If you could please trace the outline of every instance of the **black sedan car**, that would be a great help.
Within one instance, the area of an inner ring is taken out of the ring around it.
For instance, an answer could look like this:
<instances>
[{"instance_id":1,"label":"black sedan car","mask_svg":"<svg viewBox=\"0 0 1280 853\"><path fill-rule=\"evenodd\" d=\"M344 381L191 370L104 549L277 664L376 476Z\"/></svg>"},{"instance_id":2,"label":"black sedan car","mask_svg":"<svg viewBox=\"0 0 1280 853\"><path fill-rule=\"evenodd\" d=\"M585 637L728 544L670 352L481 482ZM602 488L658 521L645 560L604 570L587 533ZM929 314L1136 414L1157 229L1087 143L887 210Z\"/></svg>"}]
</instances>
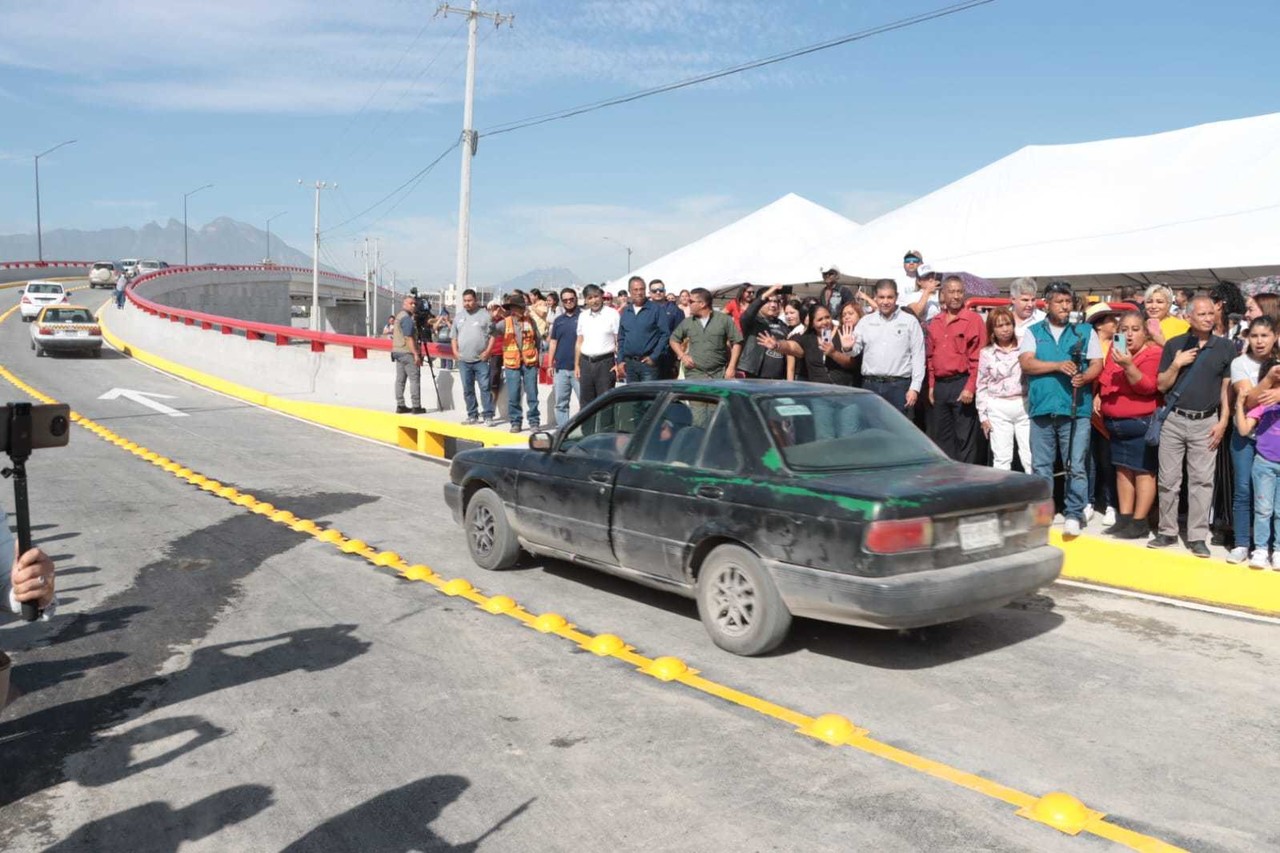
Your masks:
<instances>
[{"instance_id":1,"label":"black sedan car","mask_svg":"<svg viewBox=\"0 0 1280 853\"><path fill-rule=\"evenodd\" d=\"M628 384L600 397L557 433L536 432L524 447L474 449L456 455L444 494L456 520L465 526L471 556L484 569L508 568L525 551L573 562L695 598L702 621L716 645L737 654L757 655L777 647L795 616L880 628L908 628L948 622L993 609L1056 579L1064 556L1047 542L1054 511L1048 484L1039 478L953 462L885 401L867 392L827 385L754 381L686 382Z\"/></svg>"}]
</instances>

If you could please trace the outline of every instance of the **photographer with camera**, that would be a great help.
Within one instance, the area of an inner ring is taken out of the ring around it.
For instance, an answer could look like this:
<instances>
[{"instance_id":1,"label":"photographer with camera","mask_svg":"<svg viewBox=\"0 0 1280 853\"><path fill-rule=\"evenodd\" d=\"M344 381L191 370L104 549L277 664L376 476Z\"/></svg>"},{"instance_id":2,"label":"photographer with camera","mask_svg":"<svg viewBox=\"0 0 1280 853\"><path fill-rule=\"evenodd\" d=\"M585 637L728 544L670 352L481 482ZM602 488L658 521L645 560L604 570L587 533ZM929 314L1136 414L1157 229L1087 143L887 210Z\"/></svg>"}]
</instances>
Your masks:
<instances>
[{"instance_id":1,"label":"photographer with camera","mask_svg":"<svg viewBox=\"0 0 1280 853\"><path fill-rule=\"evenodd\" d=\"M396 316L392 329L392 347L391 356L396 366L395 393L397 414L422 414L426 411L421 405L421 367L423 359L416 322L418 299L416 295L406 295L402 302L402 309ZM404 393L406 381L409 385L412 407L404 406Z\"/></svg>"}]
</instances>

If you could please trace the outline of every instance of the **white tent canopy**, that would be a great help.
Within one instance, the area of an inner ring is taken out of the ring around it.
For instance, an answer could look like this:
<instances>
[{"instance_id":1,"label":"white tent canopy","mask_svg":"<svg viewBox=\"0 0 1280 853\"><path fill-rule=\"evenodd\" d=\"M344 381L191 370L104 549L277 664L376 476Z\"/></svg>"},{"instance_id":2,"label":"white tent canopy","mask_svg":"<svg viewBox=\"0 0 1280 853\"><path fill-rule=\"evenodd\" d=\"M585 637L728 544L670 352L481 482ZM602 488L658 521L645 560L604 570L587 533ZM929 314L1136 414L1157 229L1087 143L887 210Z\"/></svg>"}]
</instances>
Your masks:
<instances>
[{"instance_id":1,"label":"white tent canopy","mask_svg":"<svg viewBox=\"0 0 1280 853\"><path fill-rule=\"evenodd\" d=\"M745 282L768 284L798 284L820 280L820 267L832 260L815 251L817 247L845 244L859 228L857 223L813 202L791 193L741 219L639 268L631 274L649 281L655 278L663 280L669 292L696 287L704 287L714 292ZM611 290L624 288L630 275L608 282Z\"/></svg>"},{"instance_id":2,"label":"white tent canopy","mask_svg":"<svg viewBox=\"0 0 1280 853\"><path fill-rule=\"evenodd\" d=\"M817 257L834 259L845 274L869 278L902 277L901 257L907 249L918 249L935 269L962 270L997 281L1022 276L1065 278L1080 287L1104 287L1162 281L1172 284L1209 285L1220 279L1238 280L1280 272L1280 119L1279 113L1150 135L1079 144L1029 146L867 224L848 238L838 238L815 251Z\"/></svg>"}]
</instances>

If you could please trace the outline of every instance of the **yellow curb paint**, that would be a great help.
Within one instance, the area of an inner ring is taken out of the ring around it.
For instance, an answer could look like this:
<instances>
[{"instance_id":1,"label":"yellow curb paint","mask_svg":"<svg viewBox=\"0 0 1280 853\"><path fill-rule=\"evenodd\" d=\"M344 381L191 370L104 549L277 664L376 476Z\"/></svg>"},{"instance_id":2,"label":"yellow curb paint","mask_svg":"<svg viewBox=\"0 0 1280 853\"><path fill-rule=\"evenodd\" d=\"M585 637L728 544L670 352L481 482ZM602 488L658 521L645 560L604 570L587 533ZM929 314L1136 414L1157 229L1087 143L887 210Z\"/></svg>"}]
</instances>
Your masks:
<instances>
[{"instance_id":1,"label":"yellow curb paint","mask_svg":"<svg viewBox=\"0 0 1280 853\"><path fill-rule=\"evenodd\" d=\"M1187 554L1149 549L1144 546L1086 536L1064 540L1056 530L1050 533L1050 543L1063 549L1065 556L1063 578L1275 616L1280 614L1280 573L1250 569L1246 566L1199 558Z\"/></svg>"}]
</instances>

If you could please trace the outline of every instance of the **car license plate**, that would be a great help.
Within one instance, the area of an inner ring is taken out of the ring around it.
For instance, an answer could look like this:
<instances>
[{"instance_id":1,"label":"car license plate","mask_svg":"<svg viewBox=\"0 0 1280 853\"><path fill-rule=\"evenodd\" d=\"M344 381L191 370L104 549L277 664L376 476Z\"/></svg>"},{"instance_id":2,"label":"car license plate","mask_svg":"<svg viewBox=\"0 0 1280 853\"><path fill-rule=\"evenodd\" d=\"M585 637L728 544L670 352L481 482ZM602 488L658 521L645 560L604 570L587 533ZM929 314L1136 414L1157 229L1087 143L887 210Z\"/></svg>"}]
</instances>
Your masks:
<instances>
[{"instance_id":1,"label":"car license plate","mask_svg":"<svg viewBox=\"0 0 1280 853\"><path fill-rule=\"evenodd\" d=\"M983 515L961 520L959 524L959 537L962 550L967 552L986 549L999 546L1002 542L998 517L994 515Z\"/></svg>"}]
</instances>

